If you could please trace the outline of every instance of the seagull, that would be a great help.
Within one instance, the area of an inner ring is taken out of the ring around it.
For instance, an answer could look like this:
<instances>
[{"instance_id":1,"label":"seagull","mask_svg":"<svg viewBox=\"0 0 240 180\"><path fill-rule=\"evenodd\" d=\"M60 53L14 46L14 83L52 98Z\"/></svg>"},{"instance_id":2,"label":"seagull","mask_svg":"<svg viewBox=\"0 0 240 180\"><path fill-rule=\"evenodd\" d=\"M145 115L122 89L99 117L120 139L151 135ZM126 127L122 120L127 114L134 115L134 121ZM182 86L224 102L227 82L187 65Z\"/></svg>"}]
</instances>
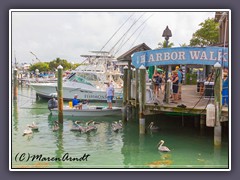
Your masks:
<instances>
[{"instance_id":1,"label":"seagull","mask_svg":"<svg viewBox=\"0 0 240 180\"><path fill-rule=\"evenodd\" d=\"M163 142L165 141L161 140L160 141L158 144L158 150L162 152L168 152L171 150L167 147L162 145L165 143Z\"/></svg>"},{"instance_id":2,"label":"seagull","mask_svg":"<svg viewBox=\"0 0 240 180\"><path fill-rule=\"evenodd\" d=\"M23 135L24 136L30 134L32 134L33 133L31 128L28 127L28 128L24 130Z\"/></svg>"}]
</instances>

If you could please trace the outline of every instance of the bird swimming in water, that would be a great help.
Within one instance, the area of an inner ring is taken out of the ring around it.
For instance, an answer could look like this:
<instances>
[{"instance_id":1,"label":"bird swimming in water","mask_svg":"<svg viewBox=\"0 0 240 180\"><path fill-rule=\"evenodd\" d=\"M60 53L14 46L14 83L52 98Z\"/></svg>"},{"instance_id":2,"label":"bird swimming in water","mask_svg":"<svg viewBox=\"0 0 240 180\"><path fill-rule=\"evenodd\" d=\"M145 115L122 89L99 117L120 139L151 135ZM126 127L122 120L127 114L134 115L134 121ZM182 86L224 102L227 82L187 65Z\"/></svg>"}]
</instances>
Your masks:
<instances>
[{"instance_id":1,"label":"bird swimming in water","mask_svg":"<svg viewBox=\"0 0 240 180\"><path fill-rule=\"evenodd\" d=\"M33 130L38 130L38 127L33 121L31 125L26 125Z\"/></svg>"},{"instance_id":2,"label":"bird swimming in water","mask_svg":"<svg viewBox=\"0 0 240 180\"><path fill-rule=\"evenodd\" d=\"M155 129L155 131L159 130L159 127L155 126L154 127L154 122L151 122L148 127L149 129L154 131Z\"/></svg>"},{"instance_id":3,"label":"bird swimming in water","mask_svg":"<svg viewBox=\"0 0 240 180\"><path fill-rule=\"evenodd\" d=\"M28 127L28 128L24 130L23 135L24 136L30 134L32 134L33 133L31 128Z\"/></svg>"},{"instance_id":4,"label":"bird swimming in water","mask_svg":"<svg viewBox=\"0 0 240 180\"><path fill-rule=\"evenodd\" d=\"M59 130L59 125L57 121L54 121L53 131L55 132L55 131Z\"/></svg>"},{"instance_id":5,"label":"bird swimming in water","mask_svg":"<svg viewBox=\"0 0 240 180\"><path fill-rule=\"evenodd\" d=\"M121 128L122 130L122 123L120 119L118 122L114 122L112 125L112 129L114 132L118 132Z\"/></svg>"},{"instance_id":6,"label":"bird swimming in water","mask_svg":"<svg viewBox=\"0 0 240 180\"><path fill-rule=\"evenodd\" d=\"M95 121L91 120L86 123L87 128L86 126L85 131L86 133L89 132L96 130L97 130L97 126L96 128L95 124L97 124ZM89 125L92 124L93 124L93 125Z\"/></svg>"},{"instance_id":7,"label":"bird swimming in water","mask_svg":"<svg viewBox=\"0 0 240 180\"><path fill-rule=\"evenodd\" d=\"M167 147L162 145L165 143L163 142L165 141L161 140L160 141L158 144L158 150L162 152L168 152L171 150Z\"/></svg>"}]
</instances>

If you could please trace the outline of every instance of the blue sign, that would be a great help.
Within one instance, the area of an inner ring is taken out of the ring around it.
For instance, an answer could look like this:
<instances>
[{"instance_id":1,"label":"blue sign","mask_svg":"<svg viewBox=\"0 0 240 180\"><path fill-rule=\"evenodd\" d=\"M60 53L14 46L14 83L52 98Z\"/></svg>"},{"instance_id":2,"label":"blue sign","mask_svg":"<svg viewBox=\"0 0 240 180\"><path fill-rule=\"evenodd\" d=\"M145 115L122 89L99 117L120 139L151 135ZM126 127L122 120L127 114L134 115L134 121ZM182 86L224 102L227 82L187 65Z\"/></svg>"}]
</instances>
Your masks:
<instances>
[{"instance_id":1,"label":"blue sign","mask_svg":"<svg viewBox=\"0 0 240 180\"><path fill-rule=\"evenodd\" d=\"M142 65L146 66L144 67L159 65L168 65L183 64L183 65L187 64L208 65L213 65L217 62L218 62L224 67L228 67L228 48L220 47L178 47L176 48L164 48L160 49L152 50L137 52L132 55L132 65L136 67L134 68L138 68Z\"/></svg>"}]
</instances>

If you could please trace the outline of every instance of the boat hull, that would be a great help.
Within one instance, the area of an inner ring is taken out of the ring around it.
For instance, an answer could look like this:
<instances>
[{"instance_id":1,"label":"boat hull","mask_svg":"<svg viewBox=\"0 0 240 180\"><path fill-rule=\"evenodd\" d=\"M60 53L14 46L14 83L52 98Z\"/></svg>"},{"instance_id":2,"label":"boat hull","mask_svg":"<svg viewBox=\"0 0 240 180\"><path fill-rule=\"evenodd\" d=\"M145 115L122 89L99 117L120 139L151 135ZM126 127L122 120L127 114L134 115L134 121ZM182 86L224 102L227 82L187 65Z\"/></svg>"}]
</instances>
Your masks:
<instances>
[{"instance_id":1,"label":"boat hull","mask_svg":"<svg viewBox=\"0 0 240 180\"><path fill-rule=\"evenodd\" d=\"M120 115L122 112L122 108L118 107L113 107L113 109L108 109L103 107L99 107L95 106L97 107L92 107L88 109L83 109L81 110L73 108L65 107L63 109L63 116L67 116L80 117L84 116L85 117L94 117L105 116ZM58 110L59 109L55 108L51 110L51 112L53 116L57 116L58 114Z\"/></svg>"},{"instance_id":2,"label":"boat hull","mask_svg":"<svg viewBox=\"0 0 240 180\"><path fill-rule=\"evenodd\" d=\"M85 99L91 101L106 101L106 92L102 90L101 90L86 88L79 86L80 85L76 86L75 84L68 84L67 86L63 86L63 100L70 100L75 96L73 95L78 94L78 98L81 99ZM36 91L36 95L42 98L46 99L50 99L52 94L57 93L57 84L55 83L36 83L29 85ZM115 95L113 100L121 100L122 98L122 92L119 92L115 91Z\"/></svg>"}]
</instances>

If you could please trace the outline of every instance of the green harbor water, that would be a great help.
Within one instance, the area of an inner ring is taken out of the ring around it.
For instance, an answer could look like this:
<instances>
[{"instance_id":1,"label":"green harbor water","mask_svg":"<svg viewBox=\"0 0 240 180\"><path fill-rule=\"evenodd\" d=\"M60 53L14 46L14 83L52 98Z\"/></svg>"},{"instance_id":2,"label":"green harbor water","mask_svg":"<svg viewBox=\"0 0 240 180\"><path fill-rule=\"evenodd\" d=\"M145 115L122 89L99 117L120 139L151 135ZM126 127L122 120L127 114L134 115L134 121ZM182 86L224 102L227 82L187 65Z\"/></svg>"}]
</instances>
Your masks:
<instances>
[{"instance_id":1,"label":"green harbor water","mask_svg":"<svg viewBox=\"0 0 240 180\"><path fill-rule=\"evenodd\" d=\"M213 128L207 127L203 129L194 126L193 117L173 116L160 115L157 117L146 117L146 126L152 121L161 128L158 132L152 132L147 130L145 135L139 135L139 131L138 120L134 118L123 124L123 130L117 133L112 131L111 126L111 122L120 120L122 116L100 117L64 117L64 123L56 133L52 131L54 122L58 118L52 116L47 108L47 100L36 100L35 91L30 88L24 87L19 87L17 101L12 101L12 116L10 124L11 128L11 159L12 157L11 167L15 169L30 168L75 168L79 169L86 168L153 168L166 169L170 168L197 169L206 169L210 168L225 169L229 168L229 144L228 129L227 125L222 128L222 143L221 147L214 147L213 140ZM88 134L84 133L70 131L75 120L80 120L84 122L91 120L99 122L97 130ZM30 123L34 122L38 125L39 130L30 135L23 136L23 132ZM165 153L158 151L157 144L161 139L165 141L165 145L172 151ZM32 159L34 155L39 155L41 158ZM57 158L61 158L61 161L56 161Z\"/></svg>"}]
</instances>

